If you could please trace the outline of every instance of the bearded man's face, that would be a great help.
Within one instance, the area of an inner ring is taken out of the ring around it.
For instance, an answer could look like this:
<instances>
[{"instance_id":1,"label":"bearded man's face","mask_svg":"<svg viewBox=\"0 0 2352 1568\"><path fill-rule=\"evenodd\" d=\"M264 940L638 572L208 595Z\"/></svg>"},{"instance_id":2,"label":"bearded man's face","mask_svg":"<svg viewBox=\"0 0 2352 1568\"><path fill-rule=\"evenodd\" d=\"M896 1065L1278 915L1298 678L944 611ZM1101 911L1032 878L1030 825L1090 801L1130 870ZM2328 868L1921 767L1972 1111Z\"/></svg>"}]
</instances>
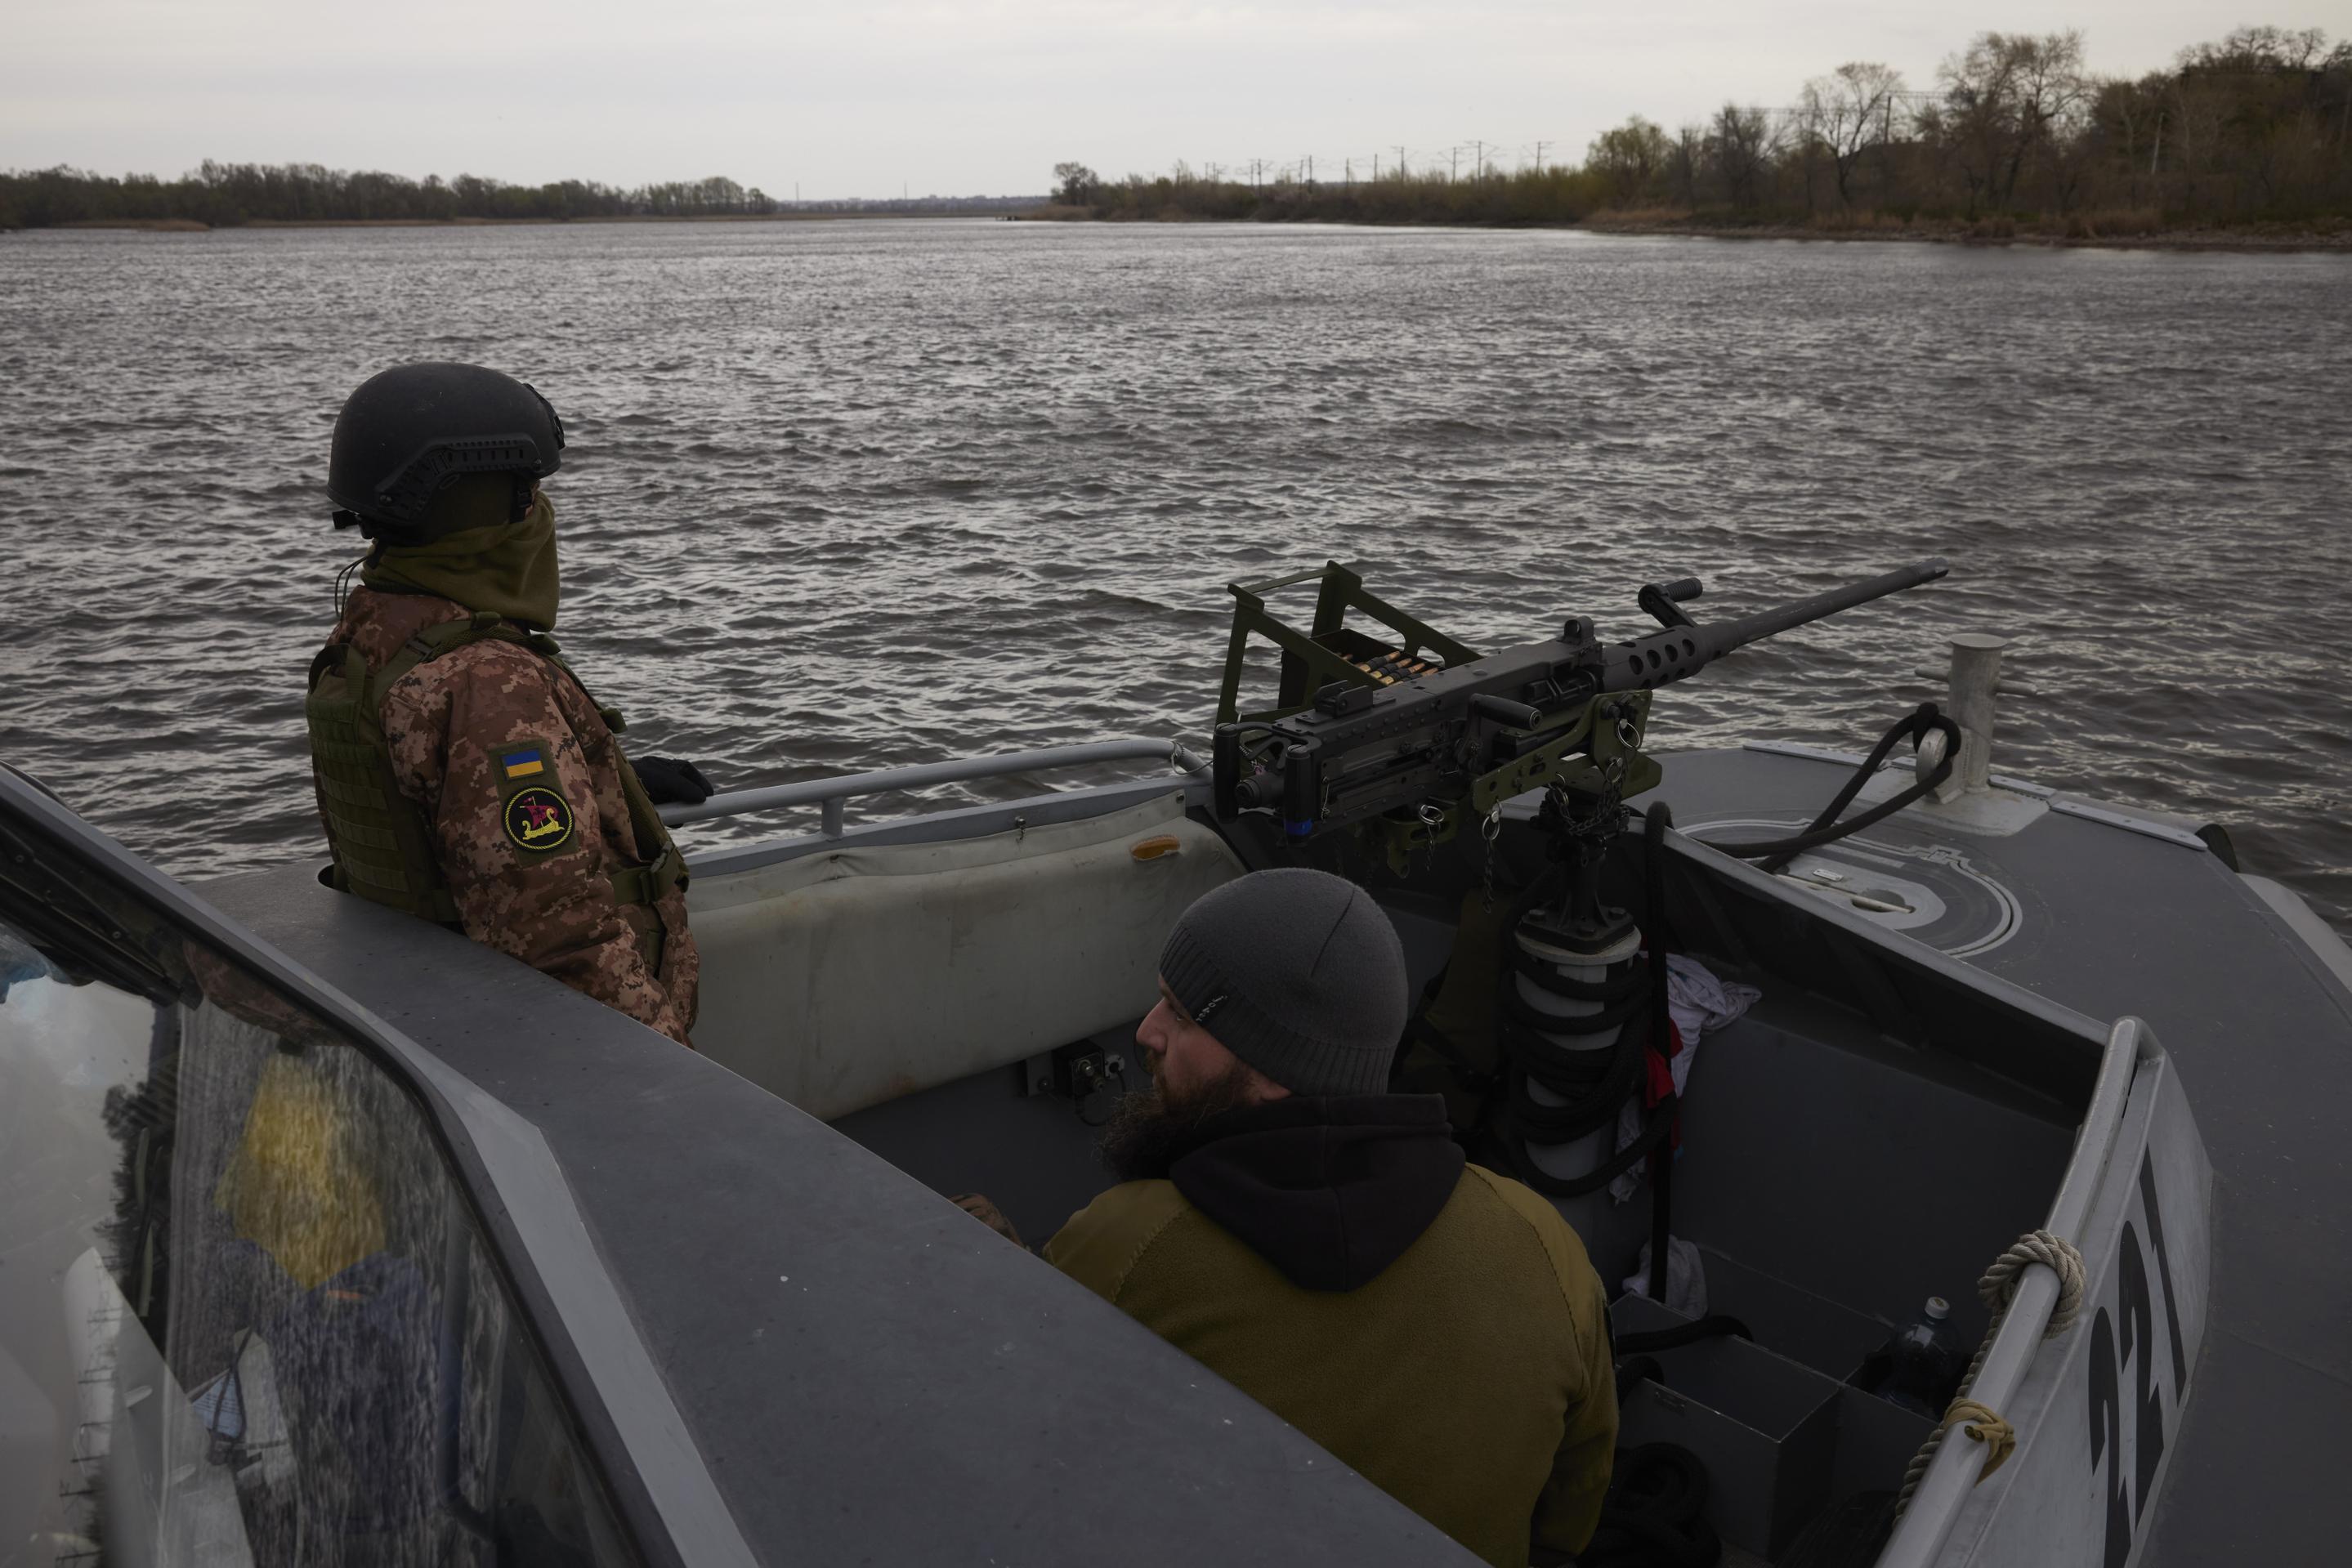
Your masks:
<instances>
[{"instance_id":1,"label":"bearded man's face","mask_svg":"<svg viewBox=\"0 0 2352 1568\"><path fill-rule=\"evenodd\" d=\"M1166 1177L1171 1164L1196 1145L1202 1124L1219 1114L1255 1103L1261 1097L1252 1070L1236 1061L1217 1075L1179 1090L1157 1076L1151 1089L1125 1096L1106 1124L1097 1145L1102 1158L1120 1182Z\"/></svg>"}]
</instances>

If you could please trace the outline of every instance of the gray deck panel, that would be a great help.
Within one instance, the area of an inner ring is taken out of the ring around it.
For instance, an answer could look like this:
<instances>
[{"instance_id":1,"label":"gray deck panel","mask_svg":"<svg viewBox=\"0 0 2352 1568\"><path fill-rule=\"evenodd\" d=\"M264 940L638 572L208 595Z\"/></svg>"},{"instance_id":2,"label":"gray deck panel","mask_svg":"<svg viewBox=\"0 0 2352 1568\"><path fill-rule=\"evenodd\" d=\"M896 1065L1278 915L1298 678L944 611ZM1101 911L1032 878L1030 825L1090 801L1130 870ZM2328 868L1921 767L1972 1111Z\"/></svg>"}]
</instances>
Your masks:
<instances>
[{"instance_id":1,"label":"gray deck panel","mask_svg":"<svg viewBox=\"0 0 2352 1568\"><path fill-rule=\"evenodd\" d=\"M2052 813L2009 838L1937 832L2020 895L2026 926L2016 938L1970 962L2097 1019L2136 1013L2151 1022L2176 1065L2215 1169L2212 1317L2196 1388L2142 1562L2150 1568L2197 1562L2327 1562L2352 1538L2352 1493L2340 1480L2352 1444L2352 998L2274 911L2214 856L2094 821ZM1723 817L1809 816L1831 797L1846 769L1833 764L1750 750L1671 754L1662 791L1684 826ZM1867 836L1913 837L1907 812Z\"/></svg>"},{"instance_id":2,"label":"gray deck panel","mask_svg":"<svg viewBox=\"0 0 2352 1568\"><path fill-rule=\"evenodd\" d=\"M2172 1455L2139 1568L2315 1568L2344 1563L2347 1555L2347 1435L2352 1432L2352 1387L2228 1332L2209 1333L2189 1421ZM2268 1441L2248 1440L2255 1433L2269 1433Z\"/></svg>"}]
</instances>

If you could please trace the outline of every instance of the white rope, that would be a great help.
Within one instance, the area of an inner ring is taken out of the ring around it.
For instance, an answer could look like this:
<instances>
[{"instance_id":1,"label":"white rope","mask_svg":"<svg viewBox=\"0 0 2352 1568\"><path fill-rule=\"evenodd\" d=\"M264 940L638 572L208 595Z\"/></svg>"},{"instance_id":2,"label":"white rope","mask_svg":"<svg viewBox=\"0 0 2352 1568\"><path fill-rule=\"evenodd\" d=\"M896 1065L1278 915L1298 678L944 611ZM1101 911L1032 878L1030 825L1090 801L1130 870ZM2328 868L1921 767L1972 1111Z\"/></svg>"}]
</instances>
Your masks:
<instances>
[{"instance_id":1,"label":"white rope","mask_svg":"<svg viewBox=\"0 0 2352 1568\"><path fill-rule=\"evenodd\" d=\"M2043 1228L2022 1236L1994 1261L1977 1284L1981 1301L1995 1312L1995 1325L2011 1300L2023 1270L2038 1262L2052 1269L2060 1280L2060 1293L2043 1338L2054 1338L2071 1328L2079 1316L2087 1282L2083 1257L2073 1244Z\"/></svg>"},{"instance_id":2,"label":"white rope","mask_svg":"<svg viewBox=\"0 0 2352 1568\"><path fill-rule=\"evenodd\" d=\"M2014 1446L2014 1433L2005 1419L1969 1396L1997 1337L2024 1270L2036 1263L2051 1268L2060 1281L2059 1295L2042 1337L2053 1338L2068 1331L2079 1318L2088 1281L2081 1253L2071 1242L2042 1228L2025 1234L1996 1259L1978 1282L1979 1295L1991 1314L1986 1332L1944 1417L1911 1461L1902 1485L1895 1515L1899 1521L1949 1430L1957 1425L1995 1451L1993 1461L1979 1474L1979 1480L1990 1474Z\"/></svg>"}]
</instances>

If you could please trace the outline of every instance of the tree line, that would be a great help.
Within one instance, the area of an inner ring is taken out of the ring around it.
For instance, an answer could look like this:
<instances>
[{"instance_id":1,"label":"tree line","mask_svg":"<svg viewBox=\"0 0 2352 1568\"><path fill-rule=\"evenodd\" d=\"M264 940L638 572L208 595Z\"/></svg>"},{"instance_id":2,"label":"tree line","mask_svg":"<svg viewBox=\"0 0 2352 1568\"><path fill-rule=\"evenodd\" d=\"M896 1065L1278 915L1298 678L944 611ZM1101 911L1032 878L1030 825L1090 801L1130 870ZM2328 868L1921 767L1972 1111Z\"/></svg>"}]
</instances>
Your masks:
<instances>
[{"instance_id":1,"label":"tree line","mask_svg":"<svg viewBox=\"0 0 2352 1568\"><path fill-rule=\"evenodd\" d=\"M541 220L632 216L698 216L773 214L779 204L761 191L724 177L648 184L626 190L592 181L566 180L538 185L516 184L469 174L418 180L380 172L331 170L317 164L262 165L206 161L197 170L170 182L150 175L105 176L68 168L0 172L0 225L31 227L83 222L181 221L225 227L254 222Z\"/></svg>"},{"instance_id":2,"label":"tree line","mask_svg":"<svg viewBox=\"0 0 2352 1568\"><path fill-rule=\"evenodd\" d=\"M117 178L67 168L0 172L0 228L55 226L76 223L191 223L217 227L260 222L406 222L765 216L782 213L917 212L999 210L1034 205L1037 197L787 201L719 175L698 181L650 183L628 189L577 179L529 186L465 173L446 181L435 174L419 181L389 172L334 171L317 164L265 165L208 162L173 182L139 173Z\"/></svg>"},{"instance_id":3,"label":"tree line","mask_svg":"<svg viewBox=\"0 0 2352 1568\"><path fill-rule=\"evenodd\" d=\"M1932 87L1916 90L1886 65L1853 61L1805 84L1795 104L1772 109L1726 103L1706 120L1670 131L1638 115L1593 140L1581 164L1504 172L1482 164L1469 178L1391 167L1381 178L1314 181L1280 169L1271 183L1204 176L1180 163L1171 173L1107 182L1078 162L1055 167L1055 201L1069 212L1113 219L1209 218L1514 224L1638 218L1738 225L1797 223L1829 228L1948 223L1998 235L2022 228L2089 235L2179 228L2352 223L2352 42L2329 47L2321 31L2255 26L2183 50L2171 67L2134 79L2095 76L2085 66L2082 34L1983 34L1941 64Z\"/></svg>"}]
</instances>

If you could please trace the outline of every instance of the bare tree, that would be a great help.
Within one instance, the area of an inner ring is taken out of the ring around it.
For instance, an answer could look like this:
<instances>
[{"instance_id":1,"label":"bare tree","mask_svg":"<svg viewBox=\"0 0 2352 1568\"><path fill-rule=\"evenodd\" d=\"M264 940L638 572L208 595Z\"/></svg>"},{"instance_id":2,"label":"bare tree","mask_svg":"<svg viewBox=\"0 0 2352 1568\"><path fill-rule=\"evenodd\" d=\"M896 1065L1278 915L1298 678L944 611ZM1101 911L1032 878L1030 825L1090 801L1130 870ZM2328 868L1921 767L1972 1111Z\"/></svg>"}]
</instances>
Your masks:
<instances>
[{"instance_id":1,"label":"bare tree","mask_svg":"<svg viewBox=\"0 0 2352 1568\"><path fill-rule=\"evenodd\" d=\"M2293 30L2269 26L2238 27L2219 42L2193 46L2179 51L2179 68L2184 72L2201 70L2242 74L2263 71L2307 71L2322 68L2327 53L2324 32L2316 28Z\"/></svg>"},{"instance_id":2,"label":"bare tree","mask_svg":"<svg viewBox=\"0 0 2352 1568\"><path fill-rule=\"evenodd\" d=\"M1980 195L1996 207L2011 204L2028 160L2055 139L2079 128L2092 99L2092 84L2083 69L2083 35L2073 31L2039 37L1989 32L1979 36L1963 54L1947 58L1937 73L1945 99L1939 112L1923 118L1923 124L1940 136L1958 160L1968 186L1971 210Z\"/></svg>"},{"instance_id":3,"label":"bare tree","mask_svg":"<svg viewBox=\"0 0 2352 1568\"><path fill-rule=\"evenodd\" d=\"M1769 117L1761 108L1742 108L1727 102L1716 113L1708 131L1706 146L1710 162L1730 202L1737 207L1751 208L1759 204L1773 150Z\"/></svg>"},{"instance_id":4,"label":"bare tree","mask_svg":"<svg viewBox=\"0 0 2352 1568\"><path fill-rule=\"evenodd\" d=\"M1904 89L1901 75L1890 67L1874 62L1848 62L1827 76L1812 79L1803 89L1801 116L1807 133L1816 138L1831 162L1841 204L1851 208L1854 172L1865 152L1892 140L1895 97Z\"/></svg>"},{"instance_id":5,"label":"bare tree","mask_svg":"<svg viewBox=\"0 0 2352 1568\"><path fill-rule=\"evenodd\" d=\"M1697 186L1699 172L1706 160L1707 128L1695 123L1685 123L1678 131L1672 145L1670 159L1674 185L1682 205L1695 210L1699 204Z\"/></svg>"}]
</instances>

